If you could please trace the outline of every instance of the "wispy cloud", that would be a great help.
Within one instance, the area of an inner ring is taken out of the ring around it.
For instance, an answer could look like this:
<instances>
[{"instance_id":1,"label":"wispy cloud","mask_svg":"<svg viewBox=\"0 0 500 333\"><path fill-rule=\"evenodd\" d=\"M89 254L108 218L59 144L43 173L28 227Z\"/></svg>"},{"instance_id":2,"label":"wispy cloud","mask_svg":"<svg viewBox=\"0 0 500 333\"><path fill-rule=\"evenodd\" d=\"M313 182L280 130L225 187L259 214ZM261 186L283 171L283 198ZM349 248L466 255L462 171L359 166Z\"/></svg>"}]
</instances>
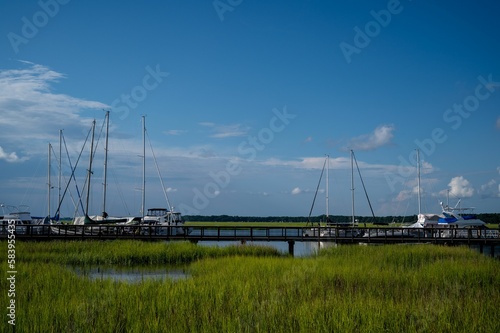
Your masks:
<instances>
[{"instance_id":1,"label":"wispy cloud","mask_svg":"<svg viewBox=\"0 0 500 333\"><path fill-rule=\"evenodd\" d=\"M183 130L173 129L169 130L162 132L167 135L176 136L178 136L183 134L187 132L188 131Z\"/></svg>"},{"instance_id":2,"label":"wispy cloud","mask_svg":"<svg viewBox=\"0 0 500 333\"><path fill-rule=\"evenodd\" d=\"M482 199L483 198L487 198L496 197L498 196L497 187L497 182L495 179L491 179L485 184L481 185L480 189L478 191Z\"/></svg>"},{"instance_id":3,"label":"wispy cloud","mask_svg":"<svg viewBox=\"0 0 500 333\"><path fill-rule=\"evenodd\" d=\"M325 162L325 157L306 157L296 160L283 160L275 158L271 158L261 163L261 164L269 166L286 166L301 169L322 169ZM348 158L341 157L336 158L330 158L330 168L338 168L348 165L345 163L350 163Z\"/></svg>"},{"instance_id":4,"label":"wispy cloud","mask_svg":"<svg viewBox=\"0 0 500 333\"><path fill-rule=\"evenodd\" d=\"M366 151L373 150L386 145L390 144L393 137L393 133L395 129L393 125L381 125L376 128L372 133L362 135L352 139L348 143L346 149L350 149L362 151Z\"/></svg>"},{"instance_id":5,"label":"wispy cloud","mask_svg":"<svg viewBox=\"0 0 500 333\"><path fill-rule=\"evenodd\" d=\"M299 169L322 169L325 162L325 157L304 157L296 160L284 160L275 158L271 158L261 162L262 165L279 167L280 166L289 167ZM383 176L386 173L397 173L399 166L390 164L373 164L358 160L357 159L358 166L363 174L368 172L378 174ZM331 170L351 170L351 162L349 157L329 157L329 166ZM430 163L426 163L426 173L429 173L433 171L433 167Z\"/></svg>"},{"instance_id":6,"label":"wispy cloud","mask_svg":"<svg viewBox=\"0 0 500 333\"><path fill-rule=\"evenodd\" d=\"M240 124L222 125L217 124L210 122L200 122L199 125L210 128L213 134L209 137L218 138L239 137L246 136L249 130L249 127L244 127Z\"/></svg>"},{"instance_id":7,"label":"wispy cloud","mask_svg":"<svg viewBox=\"0 0 500 333\"><path fill-rule=\"evenodd\" d=\"M23 61L23 69L0 70L0 123L0 140L6 143L3 147L11 146L24 151L28 154L34 154L40 151L40 145L46 144L47 140L57 137L59 129L66 129L68 133L81 134L84 128L88 129L91 119L82 117L82 112L87 109L103 109L109 107L103 103L81 99L64 94L57 94L52 92L53 85L66 76L44 66Z\"/></svg>"}]
</instances>

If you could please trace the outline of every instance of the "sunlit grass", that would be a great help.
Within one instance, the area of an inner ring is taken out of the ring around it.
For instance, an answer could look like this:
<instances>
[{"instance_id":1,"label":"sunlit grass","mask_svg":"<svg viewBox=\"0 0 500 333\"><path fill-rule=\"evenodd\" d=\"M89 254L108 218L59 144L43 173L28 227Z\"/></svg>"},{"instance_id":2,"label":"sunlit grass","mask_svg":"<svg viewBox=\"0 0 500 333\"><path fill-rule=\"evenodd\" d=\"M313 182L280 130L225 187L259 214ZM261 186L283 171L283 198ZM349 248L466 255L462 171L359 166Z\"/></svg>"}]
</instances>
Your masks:
<instances>
[{"instance_id":1,"label":"sunlit grass","mask_svg":"<svg viewBox=\"0 0 500 333\"><path fill-rule=\"evenodd\" d=\"M222 248L212 249L187 243L151 243L115 241L111 242L84 242L18 243L17 307L18 331L41 332L255 332L500 332L500 318L497 314L500 301L500 262L465 248L442 247L430 245L402 246L341 246L324 250L312 258L291 258L266 249L244 245L226 250ZM141 264L146 263L189 263L190 278L175 281L165 280L152 280L131 284L109 280L97 281L80 276L65 267L69 264ZM0 284L5 291L6 282L4 278Z\"/></svg>"},{"instance_id":2,"label":"sunlit grass","mask_svg":"<svg viewBox=\"0 0 500 333\"><path fill-rule=\"evenodd\" d=\"M134 265L157 264L182 264L189 263L202 258L211 257L236 255L263 256L277 256L281 255L278 250L270 246L268 247L248 245L235 245L224 247L211 247L201 246L188 242L145 242L129 240L122 241L66 241L37 243L33 242L20 243L23 262L35 261L40 262L50 262L71 265Z\"/></svg>"}]
</instances>

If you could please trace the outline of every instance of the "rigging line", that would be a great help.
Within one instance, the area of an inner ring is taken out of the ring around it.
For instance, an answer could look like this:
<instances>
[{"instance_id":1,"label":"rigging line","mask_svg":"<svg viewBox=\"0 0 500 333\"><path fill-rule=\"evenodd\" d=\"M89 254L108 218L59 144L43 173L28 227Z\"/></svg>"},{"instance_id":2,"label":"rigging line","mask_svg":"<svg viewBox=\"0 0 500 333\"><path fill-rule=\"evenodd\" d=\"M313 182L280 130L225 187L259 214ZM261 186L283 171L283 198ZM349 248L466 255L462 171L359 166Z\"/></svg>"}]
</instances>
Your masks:
<instances>
[{"instance_id":1,"label":"rigging line","mask_svg":"<svg viewBox=\"0 0 500 333\"><path fill-rule=\"evenodd\" d=\"M61 200L58 205L58 207L56 211L56 215L60 213L60 208L65 195L68 189L72 179L74 180L79 202L83 212L83 204L81 199L81 195L79 190L75 175L76 168L83 153L86 144L90 135L91 131L90 129L89 131L83 145L74 167L73 167L65 139L64 134L62 137L64 143L66 154L68 158L69 164L72 171L70 176L70 180L67 182L66 187L61 198ZM78 204L74 206L78 207Z\"/></svg>"},{"instance_id":2,"label":"rigging line","mask_svg":"<svg viewBox=\"0 0 500 333\"><path fill-rule=\"evenodd\" d=\"M152 154L160 181L169 210L173 211L172 210L172 207L168 198L167 191L166 191L157 161L148 133L145 130L148 141L148 142L150 146Z\"/></svg>"},{"instance_id":3,"label":"rigging line","mask_svg":"<svg viewBox=\"0 0 500 333\"><path fill-rule=\"evenodd\" d=\"M351 151L353 155L353 156L356 166L364 191L366 197L372 214L373 220L375 220L375 217L373 209L368 195L366 189L363 179L361 175L360 170L358 165L357 160L355 156L353 151Z\"/></svg>"},{"instance_id":4,"label":"rigging line","mask_svg":"<svg viewBox=\"0 0 500 333\"><path fill-rule=\"evenodd\" d=\"M318 183L313 200L309 214L308 219L307 225L311 223L312 224L310 220L311 216L314 206L317 195L321 182L322 177L324 172L327 160L326 158L323 165L323 166ZM319 222L318 223L319 225Z\"/></svg>"},{"instance_id":5,"label":"rigging line","mask_svg":"<svg viewBox=\"0 0 500 333\"><path fill-rule=\"evenodd\" d=\"M99 144L102 134L104 130L105 124L105 120L104 120L96 140L95 146L93 147L92 154L92 160L94 159L96 152L98 149ZM91 171L92 173L92 170Z\"/></svg>"},{"instance_id":6,"label":"rigging line","mask_svg":"<svg viewBox=\"0 0 500 333\"><path fill-rule=\"evenodd\" d=\"M111 175L113 179L119 196L126 211L129 216L131 215L130 210L126 202L122 189L119 184L118 179L114 170L112 168L111 170Z\"/></svg>"},{"instance_id":7,"label":"rigging line","mask_svg":"<svg viewBox=\"0 0 500 333\"><path fill-rule=\"evenodd\" d=\"M69 193L73 206L76 206L77 204L77 202L75 200L70 188L68 188ZM69 180L68 181L65 175L62 175L62 180L67 184L71 179ZM62 202L63 198L61 195L61 205L62 207ZM61 214L59 211L59 215Z\"/></svg>"},{"instance_id":8,"label":"rigging line","mask_svg":"<svg viewBox=\"0 0 500 333\"><path fill-rule=\"evenodd\" d=\"M413 193L413 188L411 184L411 182L414 180L410 180L408 177L404 177L404 182L402 186L403 191L405 191L408 187L409 189L408 191L411 196ZM409 200L405 199L406 203L406 207L404 211L402 223L406 223L406 215L407 217L409 207L412 202L412 200ZM416 221L409 221L413 223L418 221L418 212ZM399 208L399 203L398 206Z\"/></svg>"},{"instance_id":9,"label":"rigging line","mask_svg":"<svg viewBox=\"0 0 500 333\"><path fill-rule=\"evenodd\" d=\"M24 193L20 202L21 206L27 199L27 197L31 197L33 193L34 189L33 185L32 187L26 187L26 189ZM31 178L33 183L34 183L33 179L38 175L40 167L41 167L42 161L40 158L34 173ZM29 191L30 193L27 192Z\"/></svg>"}]
</instances>

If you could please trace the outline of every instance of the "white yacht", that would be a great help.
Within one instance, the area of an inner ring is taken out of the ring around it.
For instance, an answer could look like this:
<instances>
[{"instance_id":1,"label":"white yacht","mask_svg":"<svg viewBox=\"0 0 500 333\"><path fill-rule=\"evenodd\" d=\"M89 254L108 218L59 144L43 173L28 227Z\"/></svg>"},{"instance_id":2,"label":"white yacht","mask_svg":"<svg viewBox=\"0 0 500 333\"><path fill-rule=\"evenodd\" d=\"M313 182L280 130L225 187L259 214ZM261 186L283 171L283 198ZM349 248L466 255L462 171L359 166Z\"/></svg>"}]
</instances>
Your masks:
<instances>
[{"instance_id":1,"label":"white yacht","mask_svg":"<svg viewBox=\"0 0 500 333\"><path fill-rule=\"evenodd\" d=\"M169 210L165 208L149 208L147 212L142 221L142 226L157 226L170 227L168 228L159 228L161 234L176 235L182 235L191 233L191 228L184 227L184 221L182 220L181 213L173 210Z\"/></svg>"},{"instance_id":2,"label":"white yacht","mask_svg":"<svg viewBox=\"0 0 500 333\"><path fill-rule=\"evenodd\" d=\"M29 211L29 207L23 205L18 207L1 204L0 205L2 209L2 216L0 216L0 223L2 227L1 231L2 235L7 233L7 226L13 224L15 225L15 232L19 234L26 234L28 230L26 225L32 224L32 219L31 215Z\"/></svg>"}]
</instances>

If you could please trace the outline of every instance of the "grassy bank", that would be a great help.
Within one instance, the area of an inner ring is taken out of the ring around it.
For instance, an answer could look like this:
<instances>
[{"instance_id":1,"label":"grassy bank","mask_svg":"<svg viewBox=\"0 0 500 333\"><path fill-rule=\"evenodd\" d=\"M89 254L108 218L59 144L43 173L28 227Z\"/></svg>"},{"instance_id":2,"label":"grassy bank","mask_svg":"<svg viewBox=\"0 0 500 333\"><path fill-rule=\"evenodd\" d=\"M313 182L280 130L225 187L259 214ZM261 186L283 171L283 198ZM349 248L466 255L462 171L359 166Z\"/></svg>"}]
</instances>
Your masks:
<instances>
[{"instance_id":1,"label":"grassy bank","mask_svg":"<svg viewBox=\"0 0 500 333\"><path fill-rule=\"evenodd\" d=\"M327 249L314 258L293 258L281 256L273 250L247 246L237 246L226 249L212 249L185 243L152 243L116 241L112 242L81 242L17 243L17 331L92 332L379 332L498 332L500 327L498 308L500 301L500 262L466 249L431 246L379 246L375 247L345 246ZM150 263L189 263L190 278L176 281L146 281L136 284L108 281L97 281L80 277L65 265L99 263L128 265ZM1 290L7 290L7 280L1 279ZM2 304L6 304L6 295L2 293ZM4 319L3 328L9 326Z\"/></svg>"},{"instance_id":2,"label":"grassy bank","mask_svg":"<svg viewBox=\"0 0 500 333\"><path fill-rule=\"evenodd\" d=\"M38 243L34 242L28 242L18 243L18 253L21 263L35 262L46 263L53 263L65 265L123 265L127 266L134 265L186 264L205 258L235 256L282 256L274 247L252 246L242 246L238 245L223 247L214 247L198 246L189 242L145 242L129 240L122 241L59 241Z\"/></svg>"}]
</instances>

